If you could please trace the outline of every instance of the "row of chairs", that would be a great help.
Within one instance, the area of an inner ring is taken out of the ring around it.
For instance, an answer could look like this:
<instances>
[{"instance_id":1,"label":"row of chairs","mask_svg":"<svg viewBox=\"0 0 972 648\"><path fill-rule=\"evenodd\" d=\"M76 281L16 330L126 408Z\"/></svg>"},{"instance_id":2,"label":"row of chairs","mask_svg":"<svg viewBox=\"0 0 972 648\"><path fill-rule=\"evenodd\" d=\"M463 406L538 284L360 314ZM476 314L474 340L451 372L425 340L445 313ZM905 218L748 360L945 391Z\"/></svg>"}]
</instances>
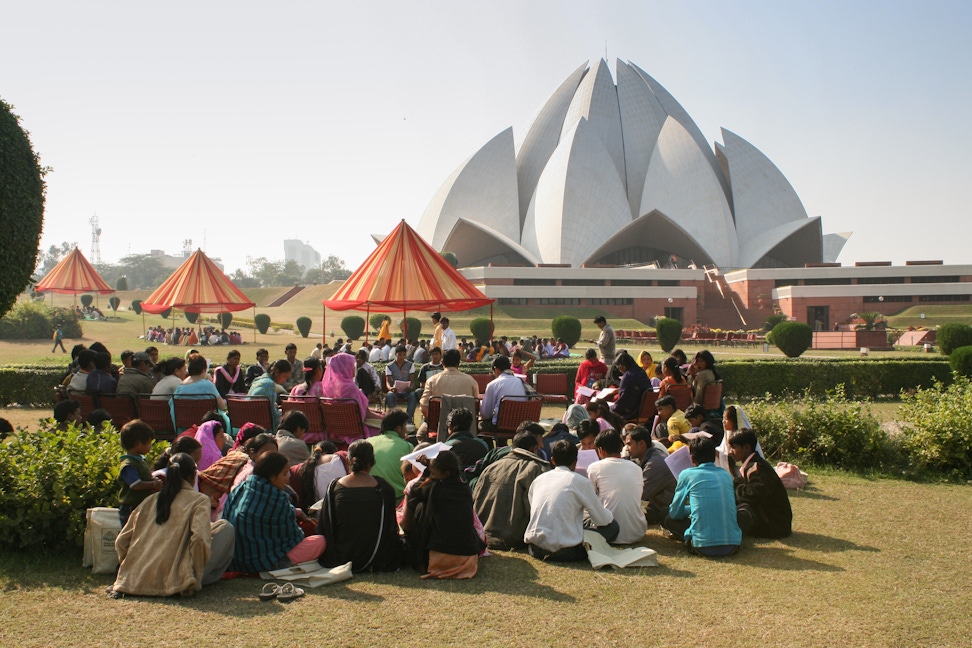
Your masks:
<instances>
[{"instance_id":1,"label":"row of chairs","mask_svg":"<svg viewBox=\"0 0 972 648\"><path fill-rule=\"evenodd\" d=\"M129 395L87 394L72 393L69 397L80 402L83 417L98 407L104 409L111 415L114 426L119 427L136 418L140 418L155 430L156 438L168 440L176 437L176 429L188 428L200 423L205 416L217 406L215 396L173 397L171 411L169 400L152 398L151 394L141 394L136 398ZM323 433L326 438L366 438L357 402L352 399L332 399L312 397L290 397L280 403L282 412L297 410L304 413L309 423L309 432ZM273 430L272 404L266 397L230 395L227 399L227 411L232 427L238 428L248 422Z\"/></svg>"},{"instance_id":2,"label":"row of chairs","mask_svg":"<svg viewBox=\"0 0 972 648\"><path fill-rule=\"evenodd\" d=\"M532 374L531 380L543 403L561 404L568 405L573 401L573 391L566 372L550 373L538 373ZM471 373L470 375L476 380L480 393L484 393L488 384L494 379L494 375L490 373Z\"/></svg>"},{"instance_id":3,"label":"row of chairs","mask_svg":"<svg viewBox=\"0 0 972 648\"><path fill-rule=\"evenodd\" d=\"M658 398L658 393L654 391L647 391L642 397L638 414L635 418L629 420L626 422L649 426L657 414L655 403ZM706 384L704 389L702 406L706 411L719 410L721 405L723 390L723 385L721 381ZM681 385L677 385L668 389L669 395L675 396L677 408L683 411L693 402L691 388L685 385L687 389L683 390ZM688 391L688 401L685 402L684 391ZM673 389L677 389L677 394L673 393Z\"/></svg>"}]
</instances>

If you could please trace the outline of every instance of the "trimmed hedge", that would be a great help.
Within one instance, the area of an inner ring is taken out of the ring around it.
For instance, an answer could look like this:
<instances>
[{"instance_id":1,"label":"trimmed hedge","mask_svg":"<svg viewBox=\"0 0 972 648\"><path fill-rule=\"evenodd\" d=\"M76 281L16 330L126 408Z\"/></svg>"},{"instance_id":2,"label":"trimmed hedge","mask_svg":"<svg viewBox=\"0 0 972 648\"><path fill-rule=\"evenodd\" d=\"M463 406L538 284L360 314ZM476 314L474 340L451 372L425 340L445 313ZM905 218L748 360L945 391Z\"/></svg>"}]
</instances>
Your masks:
<instances>
[{"instance_id":1,"label":"trimmed hedge","mask_svg":"<svg viewBox=\"0 0 972 648\"><path fill-rule=\"evenodd\" d=\"M0 406L7 407L15 404L26 407L53 407L54 401L54 389L66 372L66 366L51 366L19 365L0 367Z\"/></svg>"},{"instance_id":2,"label":"trimmed hedge","mask_svg":"<svg viewBox=\"0 0 972 648\"><path fill-rule=\"evenodd\" d=\"M412 317L405 317L405 326L407 334L407 341L414 342L420 338L422 327L422 322L418 318Z\"/></svg>"},{"instance_id":3,"label":"trimmed hedge","mask_svg":"<svg viewBox=\"0 0 972 648\"><path fill-rule=\"evenodd\" d=\"M259 313L254 316L253 320L257 330L262 334L266 334L271 324L271 320L270 316L264 313Z\"/></svg>"},{"instance_id":4,"label":"trimmed hedge","mask_svg":"<svg viewBox=\"0 0 972 648\"><path fill-rule=\"evenodd\" d=\"M936 340L939 346L940 353L947 356L951 354L953 350L962 347L972 345L972 326L961 323L947 323L940 326L936 333Z\"/></svg>"},{"instance_id":5,"label":"trimmed hedge","mask_svg":"<svg viewBox=\"0 0 972 648\"><path fill-rule=\"evenodd\" d=\"M303 338L308 338L312 325L312 320L308 317L302 316L297 318L295 322L297 328L299 332ZM269 315L268 318L269 321Z\"/></svg>"},{"instance_id":6,"label":"trimmed hedge","mask_svg":"<svg viewBox=\"0 0 972 648\"><path fill-rule=\"evenodd\" d=\"M674 348L681 338L683 328L681 322L672 318L660 317L656 319L655 326L658 340L661 347L666 353L670 352Z\"/></svg>"},{"instance_id":7,"label":"trimmed hedge","mask_svg":"<svg viewBox=\"0 0 972 648\"><path fill-rule=\"evenodd\" d=\"M351 340L358 340L364 332L366 323L363 317L352 315L342 319L340 326L346 337Z\"/></svg>"},{"instance_id":8,"label":"trimmed hedge","mask_svg":"<svg viewBox=\"0 0 972 648\"><path fill-rule=\"evenodd\" d=\"M553 319L551 323L551 329L554 337L559 339L562 338L569 348L573 348L581 338L582 329L581 324L578 318L571 316L560 316Z\"/></svg>"},{"instance_id":9,"label":"trimmed hedge","mask_svg":"<svg viewBox=\"0 0 972 648\"><path fill-rule=\"evenodd\" d=\"M955 373L968 378L972 378L972 346L964 346L953 350L949 357L949 363L951 368Z\"/></svg>"},{"instance_id":10,"label":"trimmed hedge","mask_svg":"<svg viewBox=\"0 0 972 648\"><path fill-rule=\"evenodd\" d=\"M51 339L53 331L57 326L61 326L64 338L76 339L82 337L82 326L73 309L58 307L50 307L42 303L30 301L22 301L17 304L0 319L0 339Z\"/></svg>"},{"instance_id":11,"label":"trimmed hedge","mask_svg":"<svg viewBox=\"0 0 972 648\"><path fill-rule=\"evenodd\" d=\"M493 331L493 323L488 317L478 317L471 320L469 327L473 336L476 341L485 344L491 339Z\"/></svg>"},{"instance_id":12,"label":"trimmed hedge","mask_svg":"<svg viewBox=\"0 0 972 648\"><path fill-rule=\"evenodd\" d=\"M772 342L786 355L790 358L796 358L803 354L812 344L813 331L810 326L801 322L787 321L777 324L770 332Z\"/></svg>"}]
</instances>

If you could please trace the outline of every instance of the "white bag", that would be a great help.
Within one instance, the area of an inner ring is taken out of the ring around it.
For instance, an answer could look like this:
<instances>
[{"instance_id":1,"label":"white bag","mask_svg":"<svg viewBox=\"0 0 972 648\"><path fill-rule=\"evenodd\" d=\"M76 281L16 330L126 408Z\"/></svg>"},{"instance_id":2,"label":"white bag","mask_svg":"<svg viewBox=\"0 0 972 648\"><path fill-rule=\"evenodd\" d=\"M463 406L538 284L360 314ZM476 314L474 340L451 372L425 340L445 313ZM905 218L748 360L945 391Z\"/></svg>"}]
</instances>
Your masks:
<instances>
[{"instance_id":1,"label":"white bag","mask_svg":"<svg viewBox=\"0 0 972 648\"><path fill-rule=\"evenodd\" d=\"M114 574L120 564L115 548L115 541L121 530L118 508L97 507L86 509L86 525L84 536L83 567L92 567L92 574Z\"/></svg>"},{"instance_id":2,"label":"white bag","mask_svg":"<svg viewBox=\"0 0 972 648\"><path fill-rule=\"evenodd\" d=\"M344 581L352 578L351 562L330 569L322 567L318 561L314 560L278 570L266 572L260 572L260 577L265 580L281 580L312 588Z\"/></svg>"}]
</instances>

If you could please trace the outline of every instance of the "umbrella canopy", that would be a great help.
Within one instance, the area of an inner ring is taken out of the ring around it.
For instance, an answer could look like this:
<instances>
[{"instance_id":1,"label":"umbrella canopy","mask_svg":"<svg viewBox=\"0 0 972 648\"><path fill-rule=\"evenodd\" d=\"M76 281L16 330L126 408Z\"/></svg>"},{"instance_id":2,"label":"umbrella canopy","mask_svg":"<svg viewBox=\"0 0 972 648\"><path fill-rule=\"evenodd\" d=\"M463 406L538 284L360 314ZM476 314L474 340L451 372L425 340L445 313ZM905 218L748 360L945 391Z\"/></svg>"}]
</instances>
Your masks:
<instances>
[{"instance_id":1,"label":"umbrella canopy","mask_svg":"<svg viewBox=\"0 0 972 648\"><path fill-rule=\"evenodd\" d=\"M49 292L67 294L76 294L93 292L101 294L109 294L115 292L104 280L90 263L76 247L53 268L35 287L36 292Z\"/></svg>"},{"instance_id":2,"label":"umbrella canopy","mask_svg":"<svg viewBox=\"0 0 972 648\"><path fill-rule=\"evenodd\" d=\"M487 305L493 302L474 286L412 229L404 220L385 238L365 261L330 299L322 301L326 307L340 311L375 307L399 310L429 311L442 309L460 311Z\"/></svg>"},{"instance_id":3,"label":"umbrella canopy","mask_svg":"<svg viewBox=\"0 0 972 648\"><path fill-rule=\"evenodd\" d=\"M159 314L172 307L195 313L215 313L239 311L255 306L202 251L197 249L158 289L142 302L142 309L151 314Z\"/></svg>"}]
</instances>

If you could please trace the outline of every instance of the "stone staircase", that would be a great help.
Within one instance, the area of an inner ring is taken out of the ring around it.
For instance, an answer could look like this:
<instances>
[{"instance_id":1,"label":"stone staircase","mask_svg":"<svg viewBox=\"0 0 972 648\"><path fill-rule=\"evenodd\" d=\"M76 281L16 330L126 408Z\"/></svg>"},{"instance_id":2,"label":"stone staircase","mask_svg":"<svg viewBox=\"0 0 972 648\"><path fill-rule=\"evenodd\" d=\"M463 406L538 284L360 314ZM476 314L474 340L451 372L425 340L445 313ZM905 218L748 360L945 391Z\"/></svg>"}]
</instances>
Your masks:
<instances>
[{"instance_id":1,"label":"stone staircase","mask_svg":"<svg viewBox=\"0 0 972 648\"><path fill-rule=\"evenodd\" d=\"M295 285L269 303L267 307L277 307L284 304L306 288L303 286Z\"/></svg>"},{"instance_id":2,"label":"stone staircase","mask_svg":"<svg viewBox=\"0 0 972 648\"><path fill-rule=\"evenodd\" d=\"M711 266L706 266L707 281L702 293L702 302L705 312L705 319L702 323L708 327L729 330L749 330L761 328L764 322L773 312L772 308L768 306L764 308L747 308L742 298L733 291L718 268Z\"/></svg>"}]
</instances>

